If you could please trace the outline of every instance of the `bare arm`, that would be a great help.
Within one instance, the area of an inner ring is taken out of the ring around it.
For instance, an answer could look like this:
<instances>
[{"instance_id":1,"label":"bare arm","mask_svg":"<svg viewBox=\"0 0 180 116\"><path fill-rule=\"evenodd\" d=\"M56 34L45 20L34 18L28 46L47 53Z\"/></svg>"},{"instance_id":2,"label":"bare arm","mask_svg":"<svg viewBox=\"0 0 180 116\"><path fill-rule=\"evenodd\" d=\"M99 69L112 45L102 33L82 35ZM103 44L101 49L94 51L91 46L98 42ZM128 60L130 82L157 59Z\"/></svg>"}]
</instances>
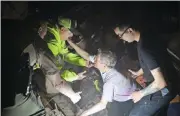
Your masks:
<instances>
[{"instance_id":1,"label":"bare arm","mask_svg":"<svg viewBox=\"0 0 180 116\"><path fill-rule=\"evenodd\" d=\"M148 48L142 48L141 50L144 62L148 65L147 66L151 73L154 79L154 81L147 87L140 91L140 94L141 92L142 96L145 96L156 92L162 89L167 86L167 84L164 78L164 75L163 75L161 70L159 66L159 63L157 62L157 58L159 54L158 53L160 52L156 52L150 48L146 47Z\"/></svg>"},{"instance_id":2,"label":"bare arm","mask_svg":"<svg viewBox=\"0 0 180 116\"><path fill-rule=\"evenodd\" d=\"M71 46L72 47L73 47L78 54L86 60L89 61L89 54L78 46L70 40L67 40L68 42Z\"/></svg>"},{"instance_id":3,"label":"bare arm","mask_svg":"<svg viewBox=\"0 0 180 116\"><path fill-rule=\"evenodd\" d=\"M87 116L93 114L102 110L105 109L108 102L112 102L113 101L114 87L112 83L105 83L103 86L103 94L100 102L91 108L82 113L81 116Z\"/></svg>"},{"instance_id":4,"label":"bare arm","mask_svg":"<svg viewBox=\"0 0 180 116\"><path fill-rule=\"evenodd\" d=\"M140 91L140 93L143 95L141 96L146 96L150 94L154 93L162 89L167 86L167 83L166 83L162 73L159 67L158 68L151 70L151 72L154 78L154 81L147 87Z\"/></svg>"},{"instance_id":5,"label":"bare arm","mask_svg":"<svg viewBox=\"0 0 180 116\"><path fill-rule=\"evenodd\" d=\"M108 102L107 100L106 102L106 100L102 98L100 102L95 105L91 108L85 111L80 115L83 116L87 116L93 114L102 110L105 109Z\"/></svg>"},{"instance_id":6,"label":"bare arm","mask_svg":"<svg viewBox=\"0 0 180 116\"><path fill-rule=\"evenodd\" d=\"M137 71L138 76L143 75L144 72L143 72L142 68Z\"/></svg>"}]
</instances>

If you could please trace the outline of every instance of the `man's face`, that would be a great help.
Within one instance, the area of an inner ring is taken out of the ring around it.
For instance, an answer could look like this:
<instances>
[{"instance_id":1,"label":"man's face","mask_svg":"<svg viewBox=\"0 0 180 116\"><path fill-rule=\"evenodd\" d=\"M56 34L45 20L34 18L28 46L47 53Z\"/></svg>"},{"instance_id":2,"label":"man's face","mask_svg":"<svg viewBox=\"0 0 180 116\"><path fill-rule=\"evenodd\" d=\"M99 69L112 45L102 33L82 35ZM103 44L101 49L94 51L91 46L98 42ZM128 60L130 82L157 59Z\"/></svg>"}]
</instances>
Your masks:
<instances>
[{"instance_id":1,"label":"man's face","mask_svg":"<svg viewBox=\"0 0 180 116\"><path fill-rule=\"evenodd\" d=\"M101 63L100 58L100 56L98 54L95 59L94 67L100 70L101 71L103 71L105 67L105 64Z\"/></svg>"},{"instance_id":2,"label":"man's face","mask_svg":"<svg viewBox=\"0 0 180 116\"><path fill-rule=\"evenodd\" d=\"M126 30L120 30L117 26L114 30L115 34L118 35L119 39L121 39L128 42L129 43L133 42L135 40L134 31L133 32L132 28L124 29Z\"/></svg>"},{"instance_id":3,"label":"man's face","mask_svg":"<svg viewBox=\"0 0 180 116\"><path fill-rule=\"evenodd\" d=\"M64 40L66 40L74 36L73 35L73 34L69 29L62 27L60 30L61 39Z\"/></svg>"}]
</instances>

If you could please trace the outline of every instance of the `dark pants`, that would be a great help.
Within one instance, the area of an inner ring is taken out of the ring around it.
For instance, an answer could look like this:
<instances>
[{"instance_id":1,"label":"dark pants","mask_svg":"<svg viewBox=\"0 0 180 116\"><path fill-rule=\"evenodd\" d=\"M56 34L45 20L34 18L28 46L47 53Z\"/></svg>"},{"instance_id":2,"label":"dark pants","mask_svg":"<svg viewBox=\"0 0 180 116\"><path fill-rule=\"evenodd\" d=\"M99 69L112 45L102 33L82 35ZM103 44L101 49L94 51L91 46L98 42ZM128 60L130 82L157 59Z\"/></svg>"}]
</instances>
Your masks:
<instances>
[{"instance_id":1,"label":"dark pants","mask_svg":"<svg viewBox=\"0 0 180 116\"><path fill-rule=\"evenodd\" d=\"M129 116L167 116L167 112L169 104L169 103L174 97L175 96L169 93L167 95L163 96L162 95L160 91L156 92L156 93L143 97L139 102L135 103L133 109L131 111Z\"/></svg>"},{"instance_id":2,"label":"dark pants","mask_svg":"<svg viewBox=\"0 0 180 116\"><path fill-rule=\"evenodd\" d=\"M129 101L122 102L114 101L111 103L109 105L107 109L108 109L108 116L129 116L129 113L133 107L133 103L134 104L132 100L127 100Z\"/></svg>"}]
</instances>

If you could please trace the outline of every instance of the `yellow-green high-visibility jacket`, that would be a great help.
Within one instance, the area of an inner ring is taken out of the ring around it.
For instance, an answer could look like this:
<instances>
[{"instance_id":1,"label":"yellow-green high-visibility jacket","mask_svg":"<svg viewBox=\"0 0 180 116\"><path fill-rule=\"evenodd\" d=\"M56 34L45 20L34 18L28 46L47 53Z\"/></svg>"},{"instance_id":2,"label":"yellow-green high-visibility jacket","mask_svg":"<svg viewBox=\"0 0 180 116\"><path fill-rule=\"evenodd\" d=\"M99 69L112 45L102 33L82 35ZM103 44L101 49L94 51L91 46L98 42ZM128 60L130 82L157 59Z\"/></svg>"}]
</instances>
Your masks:
<instances>
[{"instance_id":1,"label":"yellow-green high-visibility jacket","mask_svg":"<svg viewBox=\"0 0 180 116\"><path fill-rule=\"evenodd\" d=\"M52 52L56 58L57 57L60 56L62 59L63 60L72 64L80 66L85 66L86 64L86 60L79 56L79 55L72 53L70 53L66 45L65 40L61 40L59 30L57 27L52 27L54 28L48 27L48 34L49 32L51 36L48 36L48 37L46 41L47 41L48 47ZM73 72L68 70L65 70L61 75L61 77L68 81L71 81L76 80L72 78L77 74ZM57 66L61 69L62 67Z\"/></svg>"}]
</instances>

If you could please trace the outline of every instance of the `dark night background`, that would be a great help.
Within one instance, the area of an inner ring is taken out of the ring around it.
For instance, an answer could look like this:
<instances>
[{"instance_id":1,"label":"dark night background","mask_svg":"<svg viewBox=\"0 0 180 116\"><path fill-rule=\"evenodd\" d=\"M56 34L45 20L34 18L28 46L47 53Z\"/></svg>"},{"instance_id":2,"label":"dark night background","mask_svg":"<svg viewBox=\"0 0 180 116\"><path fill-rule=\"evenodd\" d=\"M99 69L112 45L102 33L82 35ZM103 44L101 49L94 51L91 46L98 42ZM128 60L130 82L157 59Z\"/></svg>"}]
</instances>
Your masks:
<instances>
[{"instance_id":1,"label":"dark night background","mask_svg":"<svg viewBox=\"0 0 180 116\"><path fill-rule=\"evenodd\" d=\"M2 26L1 27L1 31L2 37L1 35L2 42L1 40L2 50L2 81L1 80L2 86L2 108L8 105L13 103L12 97L14 96L13 90L15 89L15 71L17 68L17 59L25 46L29 44L29 43L33 38L33 28L37 27L37 22L40 20L45 20L50 18L54 18L59 15L64 15L76 19L80 22L82 22L90 17L90 18L94 25L99 24L104 25L107 30L111 28L115 23L122 22L130 22L134 24L143 29L149 29L153 33L172 33L177 31L180 27L180 2L116 2L62 2L28 2L28 13L27 17L22 20L16 19L8 19L2 17L1 22ZM89 9L85 10L84 11L82 7L79 11L71 10L74 7L83 5L88 4ZM1 2L1 12L2 10L1 16L5 15L5 6L11 2ZM133 49L133 45L130 45L129 49Z\"/></svg>"}]
</instances>

